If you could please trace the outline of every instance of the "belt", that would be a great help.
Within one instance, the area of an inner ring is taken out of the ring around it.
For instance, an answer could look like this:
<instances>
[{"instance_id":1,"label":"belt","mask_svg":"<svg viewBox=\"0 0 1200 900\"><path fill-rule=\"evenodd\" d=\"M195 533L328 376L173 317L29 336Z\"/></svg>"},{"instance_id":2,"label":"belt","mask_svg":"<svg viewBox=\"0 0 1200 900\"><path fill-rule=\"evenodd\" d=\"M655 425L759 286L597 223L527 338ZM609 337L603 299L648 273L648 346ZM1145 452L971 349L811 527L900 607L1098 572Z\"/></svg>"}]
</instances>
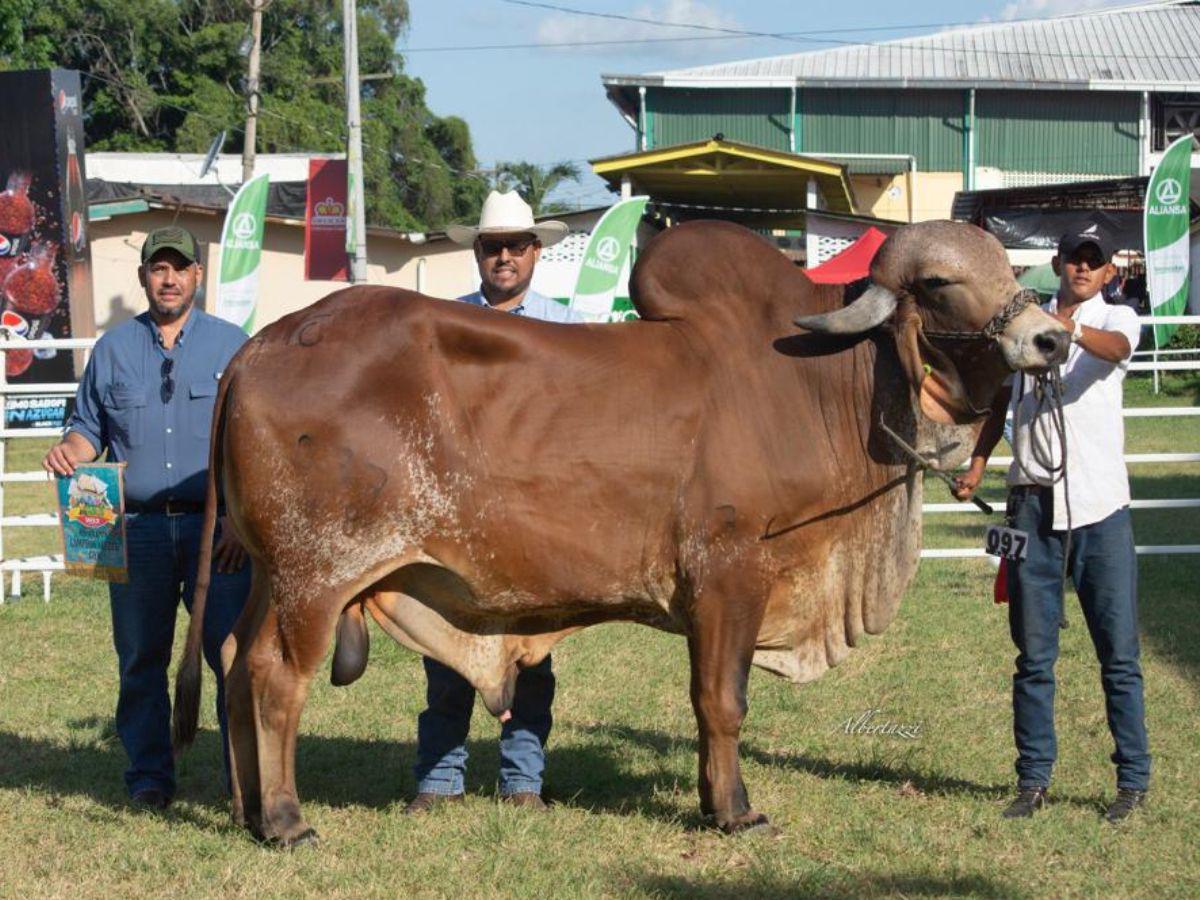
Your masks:
<instances>
[{"instance_id":1,"label":"belt","mask_svg":"<svg viewBox=\"0 0 1200 900\"><path fill-rule=\"evenodd\" d=\"M159 503L126 502L126 513L143 514L164 514L168 516L177 516L187 514L203 513L205 504L201 502L182 500L169 500Z\"/></svg>"},{"instance_id":2,"label":"belt","mask_svg":"<svg viewBox=\"0 0 1200 900\"><path fill-rule=\"evenodd\" d=\"M1020 495L1039 494L1045 491L1052 491L1052 487L1030 484L1024 484L1020 485L1013 485L1008 487L1009 493Z\"/></svg>"}]
</instances>

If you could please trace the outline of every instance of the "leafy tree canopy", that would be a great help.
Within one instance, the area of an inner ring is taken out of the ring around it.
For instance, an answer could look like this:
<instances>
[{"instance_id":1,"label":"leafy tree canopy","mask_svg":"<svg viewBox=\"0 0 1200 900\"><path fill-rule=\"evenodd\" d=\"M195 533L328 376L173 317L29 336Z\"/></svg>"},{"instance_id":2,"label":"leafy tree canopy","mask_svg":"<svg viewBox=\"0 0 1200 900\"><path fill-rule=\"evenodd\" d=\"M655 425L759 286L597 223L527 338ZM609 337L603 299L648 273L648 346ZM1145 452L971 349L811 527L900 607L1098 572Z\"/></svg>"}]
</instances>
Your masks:
<instances>
[{"instance_id":1,"label":"leafy tree canopy","mask_svg":"<svg viewBox=\"0 0 1200 900\"><path fill-rule=\"evenodd\" d=\"M63 67L83 72L85 124L89 147L98 150L203 152L219 130L228 130L227 152L241 152L246 110L245 77L250 30L250 0L0 0L0 69ZM362 81L362 100L365 192L368 221L413 230L440 227L451 221L476 218L488 186L479 175L467 124L456 117L437 117L426 107L423 83L403 73L403 60L394 48L408 21L407 0L359 0L359 72L382 77ZM341 5L331 0L256 0L264 5L257 152L345 150Z\"/></svg>"},{"instance_id":2,"label":"leafy tree canopy","mask_svg":"<svg viewBox=\"0 0 1200 900\"><path fill-rule=\"evenodd\" d=\"M576 163L568 161L542 166L522 160L498 163L494 177L494 184L501 191L516 190L531 207L536 215L563 212L569 208L564 203L546 203L547 196L559 186L567 181L579 181L580 169Z\"/></svg>"}]
</instances>

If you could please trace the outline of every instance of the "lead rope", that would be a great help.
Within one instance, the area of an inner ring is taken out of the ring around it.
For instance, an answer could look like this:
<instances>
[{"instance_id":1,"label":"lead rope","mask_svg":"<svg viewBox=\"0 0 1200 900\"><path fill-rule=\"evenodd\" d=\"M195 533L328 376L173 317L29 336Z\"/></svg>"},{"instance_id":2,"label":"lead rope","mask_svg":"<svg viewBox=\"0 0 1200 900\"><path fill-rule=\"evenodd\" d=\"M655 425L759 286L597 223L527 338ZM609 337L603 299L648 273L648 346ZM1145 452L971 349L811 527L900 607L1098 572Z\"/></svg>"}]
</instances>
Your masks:
<instances>
[{"instance_id":1,"label":"lead rope","mask_svg":"<svg viewBox=\"0 0 1200 900\"><path fill-rule=\"evenodd\" d=\"M1049 480L1042 480L1024 467L1019 450L1020 424L1014 419L1013 440L1014 460L1025 477L1038 486L1051 487L1062 480L1067 524L1061 571L1061 587L1060 628L1067 628L1065 596L1072 540L1072 521L1067 460L1067 433L1063 403L1063 387L1059 367L1054 367L1046 374L1035 376L1035 392L1037 403L1030 421L1030 453L1035 462L1049 474ZM1054 464L1053 438L1058 438L1060 450L1060 463ZM1025 378L1021 375L1017 406L1018 414L1023 398Z\"/></svg>"}]
</instances>

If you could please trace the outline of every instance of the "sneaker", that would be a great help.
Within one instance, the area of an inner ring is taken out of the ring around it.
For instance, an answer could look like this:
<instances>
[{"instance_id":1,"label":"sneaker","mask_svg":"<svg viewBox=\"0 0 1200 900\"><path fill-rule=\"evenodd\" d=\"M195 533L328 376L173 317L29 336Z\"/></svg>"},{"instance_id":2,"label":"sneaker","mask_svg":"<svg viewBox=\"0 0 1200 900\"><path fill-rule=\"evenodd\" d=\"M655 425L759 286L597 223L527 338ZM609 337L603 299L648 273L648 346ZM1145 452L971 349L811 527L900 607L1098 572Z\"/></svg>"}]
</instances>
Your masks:
<instances>
[{"instance_id":1,"label":"sneaker","mask_svg":"<svg viewBox=\"0 0 1200 900\"><path fill-rule=\"evenodd\" d=\"M1147 791L1127 788L1118 788L1117 796L1113 803L1107 807L1104 817L1108 823L1119 823L1130 817L1135 810L1145 804Z\"/></svg>"},{"instance_id":2,"label":"sneaker","mask_svg":"<svg viewBox=\"0 0 1200 900\"><path fill-rule=\"evenodd\" d=\"M1045 807L1047 800L1047 787L1028 787L1018 789L1017 796L1003 812L1002 817L1006 819L1026 818L1030 817L1036 812Z\"/></svg>"},{"instance_id":3,"label":"sneaker","mask_svg":"<svg viewBox=\"0 0 1200 900\"><path fill-rule=\"evenodd\" d=\"M158 811L164 810L171 804L171 798L162 791L155 788L145 788L135 792L131 797L131 805L138 809Z\"/></svg>"},{"instance_id":4,"label":"sneaker","mask_svg":"<svg viewBox=\"0 0 1200 900\"><path fill-rule=\"evenodd\" d=\"M517 792L502 797L502 802L512 806L528 808L540 812L548 811L549 807L538 793L530 792Z\"/></svg>"},{"instance_id":5,"label":"sneaker","mask_svg":"<svg viewBox=\"0 0 1200 900\"><path fill-rule=\"evenodd\" d=\"M464 799L464 794L442 794L430 792L420 792L408 803L403 811L405 815L428 813L436 807L451 803L461 803Z\"/></svg>"}]
</instances>

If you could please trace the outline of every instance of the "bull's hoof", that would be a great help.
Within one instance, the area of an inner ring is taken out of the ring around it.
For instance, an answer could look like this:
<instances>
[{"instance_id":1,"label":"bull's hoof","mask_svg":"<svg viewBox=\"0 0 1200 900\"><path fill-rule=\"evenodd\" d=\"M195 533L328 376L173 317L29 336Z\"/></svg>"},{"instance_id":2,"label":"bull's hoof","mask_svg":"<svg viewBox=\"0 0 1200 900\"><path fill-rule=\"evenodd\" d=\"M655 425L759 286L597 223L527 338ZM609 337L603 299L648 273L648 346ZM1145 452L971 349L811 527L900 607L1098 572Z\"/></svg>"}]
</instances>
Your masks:
<instances>
[{"instance_id":1,"label":"bull's hoof","mask_svg":"<svg viewBox=\"0 0 1200 900\"><path fill-rule=\"evenodd\" d=\"M268 838L263 828L261 818L256 816L240 815L242 816L235 815L234 820L235 824L246 829L255 841L261 843L268 843Z\"/></svg>"},{"instance_id":2,"label":"bull's hoof","mask_svg":"<svg viewBox=\"0 0 1200 900\"><path fill-rule=\"evenodd\" d=\"M778 833L778 829L772 825L765 814L751 811L747 814L738 817L728 822L719 823L720 830L727 835L740 835L753 834L772 835Z\"/></svg>"},{"instance_id":3,"label":"bull's hoof","mask_svg":"<svg viewBox=\"0 0 1200 900\"><path fill-rule=\"evenodd\" d=\"M292 851L305 847L317 847L320 842L318 834L315 829L309 827L293 838L279 840L279 848Z\"/></svg>"},{"instance_id":4,"label":"bull's hoof","mask_svg":"<svg viewBox=\"0 0 1200 900\"><path fill-rule=\"evenodd\" d=\"M305 847L316 847L319 843L319 837L315 829L307 827L293 836L269 836L263 837L256 835L261 842L272 849L292 851Z\"/></svg>"}]
</instances>

